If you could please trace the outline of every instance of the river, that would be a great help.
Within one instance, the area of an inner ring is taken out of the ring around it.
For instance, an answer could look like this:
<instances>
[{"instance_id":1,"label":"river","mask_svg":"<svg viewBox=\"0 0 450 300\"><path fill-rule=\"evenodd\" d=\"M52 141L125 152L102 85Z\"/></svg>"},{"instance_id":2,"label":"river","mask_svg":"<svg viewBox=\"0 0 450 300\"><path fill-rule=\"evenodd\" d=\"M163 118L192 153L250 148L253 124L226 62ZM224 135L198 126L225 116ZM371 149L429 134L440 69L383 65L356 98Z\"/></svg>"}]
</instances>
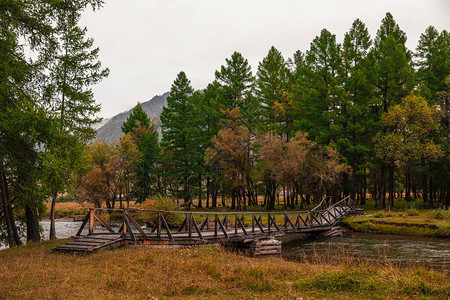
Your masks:
<instances>
[{"instance_id":1,"label":"river","mask_svg":"<svg viewBox=\"0 0 450 300\"><path fill-rule=\"evenodd\" d=\"M397 263L401 265L408 264L415 264L447 270L450 268L450 239L433 238L391 235L372 234L351 232L344 232L344 237L339 237L325 238L311 237L307 235L287 235L279 238L282 242L283 251L284 255L301 260L306 257L312 257L316 254L320 254L322 257L327 256L353 257L360 260L366 260L389 261ZM81 222L63 221L55 222L57 238L67 238L75 235L81 225ZM50 225L50 221L41 221L40 224L43 230L43 235L44 239L48 239Z\"/></svg>"},{"instance_id":2,"label":"river","mask_svg":"<svg viewBox=\"0 0 450 300\"><path fill-rule=\"evenodd\" d=\"M318 256L323 258L335 256L347 258L353 258L356 260L368 260L382 262L391 262L398 265L416 265L436 268L449 272L450 264L450 239L378 234L351 232L344 232L344 236L340 237L322 238L318 237L289 235L281 237L283 252L286 256L296 259L303 260L304 258Z\"/></svg>"}]
</instances>

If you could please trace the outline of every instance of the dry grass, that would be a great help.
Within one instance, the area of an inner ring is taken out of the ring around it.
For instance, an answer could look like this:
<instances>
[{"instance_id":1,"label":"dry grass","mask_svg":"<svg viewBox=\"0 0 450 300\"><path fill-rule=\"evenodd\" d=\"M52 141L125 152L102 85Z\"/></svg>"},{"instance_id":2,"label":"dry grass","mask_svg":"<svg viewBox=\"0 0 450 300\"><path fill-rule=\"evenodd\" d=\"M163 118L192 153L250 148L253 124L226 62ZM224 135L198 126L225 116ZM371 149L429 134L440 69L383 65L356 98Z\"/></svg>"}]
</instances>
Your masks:
<instances>
[{"instance_id":1,"label":"dry grass","mask_svg":"<svg viewBox=\"0 0 450 300\"><path fill-rule=\"evenodd\" d=\"M267 258L261 259L245 257L216 248L180 249L182 250L148 248L126 249L101 252L90 255L51 254L50 248L63 241L41 243L18 248L0 251L0 282L1 298L46 298L69 299L77 298L108 299L180 298L200 299L204 298L237 299L291 299L296 298L319 299L375 299L436 298L445 299L450 296L450 283L448 275L423 269L401 269L391 266L368 265L363 262L349 264L343 261L336 265L332 265L318 261L314 263L299 263L276 258Z\"/></svg>"}]
</instances>

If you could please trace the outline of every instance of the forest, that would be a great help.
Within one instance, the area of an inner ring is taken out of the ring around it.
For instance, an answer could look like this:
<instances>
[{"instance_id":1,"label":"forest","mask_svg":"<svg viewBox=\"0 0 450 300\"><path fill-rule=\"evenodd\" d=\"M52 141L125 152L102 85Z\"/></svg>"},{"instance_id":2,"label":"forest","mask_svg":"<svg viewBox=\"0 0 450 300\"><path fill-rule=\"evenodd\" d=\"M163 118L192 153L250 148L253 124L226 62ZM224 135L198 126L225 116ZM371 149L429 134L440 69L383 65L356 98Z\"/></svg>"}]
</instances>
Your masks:
<instances>
[{"instance_id":1,"label":"forest","mask_svg":"<svg viewBox=\"0 0 450 300\"><path fill-rule=\"evenodd\" d=\"M283 203L283 209L304 209L328 195L336 199L349 195L354 203L363 205L368 198L374 199L378 209L395 206L395 198L422 199L425 207L449 207L450 67L450 35L445 29L441 33L432 26L425 29L415 49L406 49L407 36L388 12L382 20L375 37L371 37L365 24L357 18L341 42L325 28L312 41L309 49L296 51L291 58L285 58L275 47L271 47L254 74L247 59L240 52L234 52L215 73L215 80L202 90L195 91L185 73L181 71L175 79L160 120L150 120L138 103L122 128L124 136L111 145L96 139L92 125L100 121L96 116L100 108L95 102L92 86L108 76L109 70L98 61L99 50L78 23L82 12L89 7L95 9L101 8L102 0L40 1L8 1L0 7L0 192L2 205L0 209L0 236L11 246L21 244L20 236L26 234L27 240L38 241L40 237L38 221L47 200L52 200L51 216L54 220L54 206L58 197L68 193L97 207L121 207L131 200L143 203L162 194L196 208L215 208L219 206L242 210L252 205L262 205L268 210L274 210L277 203Z\"/></svg>"},{"instance_id":2,"label":"forest","mask_svg":"<svg viewBox=\"0 0 450 300\"><path fill-rule=\"evenodd\" d=\"M328 194L336 199L350 195L355 203L364 204L367 197L375 198L378 209L393 207L395 198L421 199L429 207L449 206L448 184L449 90L449 36L447 31L439 32L430 25L422 35L414 52L405 47L406 33L401 30L391 14L387 13L373 40L364 23L357 18L346 34L342 43L338 43L334 34L325 29L312 41L309 50L296 52L292 58L286 58L273 46L259 64L255 76L246 58L235 51L215 73L215 80L202 91L194 91L186 74L180 71L174 82L160 120L150 120L138 104L122 127L124 136L112 146L98 140L88 147L86 154L91 169L78 177L77 193L83 200L114 207L117 199L136 199L140 202L159 194L169 195L200 207L228 206L232 209L245 209L249 205L263 204L270 211L281 196L285 208L304 207ZM157 127L161 127L162 138L160 142ZM258 203L258 196L265 198Z\"/></svg>"}]
</instances>

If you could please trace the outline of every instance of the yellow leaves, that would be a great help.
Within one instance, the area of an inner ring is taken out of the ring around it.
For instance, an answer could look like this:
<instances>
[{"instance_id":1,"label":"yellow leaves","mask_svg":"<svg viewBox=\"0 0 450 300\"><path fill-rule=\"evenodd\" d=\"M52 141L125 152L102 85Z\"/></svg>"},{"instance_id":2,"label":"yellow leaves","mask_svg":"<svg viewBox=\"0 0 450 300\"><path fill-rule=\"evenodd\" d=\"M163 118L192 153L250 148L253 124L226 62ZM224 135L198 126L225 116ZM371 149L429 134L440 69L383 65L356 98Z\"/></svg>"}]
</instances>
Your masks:
<instances>
[{"instance_id":1,"label":"yellow leaves","mask_svg":"<svg viewBox=\"0 0 450 300\"><path fill-rule=\"evenodd\" d=\"M418 95L412 93L404 98L400 104L390 107L387 113L383 114L382 121L386 128L386 132L378 134L375 138L375 154L384 161L390 163L400 160L406 162L413 162L434 161L443 155L440 145L435 144L432 138L432 133L440 128L438 120L440 112L436 107L430 106L426 100Z\"/></svg>"}]
</instances>

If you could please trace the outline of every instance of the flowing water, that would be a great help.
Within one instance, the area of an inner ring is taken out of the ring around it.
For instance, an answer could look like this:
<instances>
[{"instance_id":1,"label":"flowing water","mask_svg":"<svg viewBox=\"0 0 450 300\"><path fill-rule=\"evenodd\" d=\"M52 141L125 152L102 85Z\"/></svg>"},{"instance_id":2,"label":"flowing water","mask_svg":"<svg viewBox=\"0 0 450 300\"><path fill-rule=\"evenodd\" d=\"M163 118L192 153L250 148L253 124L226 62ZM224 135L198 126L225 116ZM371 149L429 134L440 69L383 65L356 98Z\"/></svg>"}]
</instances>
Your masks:
<instances>
[{"instance_id":1,"label":"flowing water","mask_svg":"<svg viewBox=\"0 0 450 300\"><path fill-rule=\"evenodd\" d=\"M432 238L406 236L373 234L350 232L345 232L343 237L322 238L303 235L287 235L280 238L282 242L283 252L290 257L301 259L315 255L330 256L337 255L349 257L349 256L364 260L389 261L401 264L417 264L446 270L450 269L450 239ZM55 222L57 238L67 238L75 236L82 222L63 221ZM50 225L50 221L41 221L40 224L43 230L42 235L44 239L48 239ZM100 228L96 229L97 233Z\"/></svg>"},{"instance_id":2,"label":"flowing water","mask_svg":"<svg viewBox=\"0 0 450 300\"><path fill-rule=\"evenodd\" d=\"M416 265L430 267L443 270L449 273L450 267L450 239L418 237L409 236L373 234L352 232L345 232L343 237L322 238L318 237L288 235L281 238L283 250L286 255L292 258L301 260L315 255L326 258L334 256L347 257L352 257L361 260L369 260L381 262L391 262L401 265Z\"/></svg>"}]
</instances>

